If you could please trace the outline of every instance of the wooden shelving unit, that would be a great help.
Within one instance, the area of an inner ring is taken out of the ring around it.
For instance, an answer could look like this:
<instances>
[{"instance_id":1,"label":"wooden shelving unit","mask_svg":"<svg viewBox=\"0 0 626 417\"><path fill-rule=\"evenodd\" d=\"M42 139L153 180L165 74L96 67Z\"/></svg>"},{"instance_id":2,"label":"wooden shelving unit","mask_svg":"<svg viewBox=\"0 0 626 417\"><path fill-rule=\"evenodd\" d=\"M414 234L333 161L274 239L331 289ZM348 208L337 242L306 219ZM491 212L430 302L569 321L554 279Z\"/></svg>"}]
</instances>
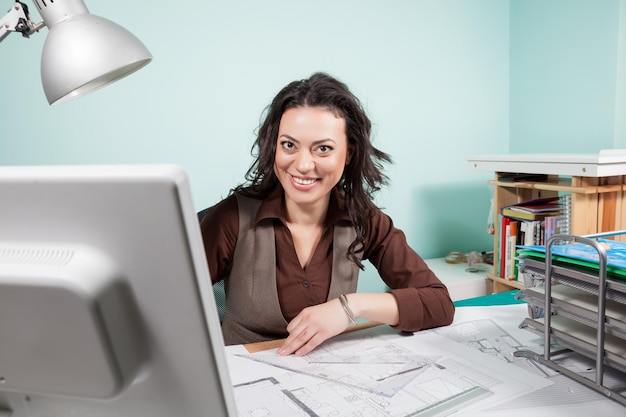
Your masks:
<instances>
[{"instance_id":1,"label":"wooden shelving unit","mask_svg":"<svg viewBox=\"0 0 626 417\"><path fill-rule=\"evenodd\" d=\"M533 154L473 156L466 158L471 170L487 170L495 172L495 178L488 183L494 187L494 271L488 277L493 283L493 292L500 292L512 289L524 289L524 284L519 281L510 281L496 276L496 265L500 257L498 243L498 217L501 207L532 199L571 194L571 215L570 234L581 236L601 232L626 229L626 150L609 150L594 154ZM623 235L617 239L626 239Z\"/></svg>"}]
</instances>

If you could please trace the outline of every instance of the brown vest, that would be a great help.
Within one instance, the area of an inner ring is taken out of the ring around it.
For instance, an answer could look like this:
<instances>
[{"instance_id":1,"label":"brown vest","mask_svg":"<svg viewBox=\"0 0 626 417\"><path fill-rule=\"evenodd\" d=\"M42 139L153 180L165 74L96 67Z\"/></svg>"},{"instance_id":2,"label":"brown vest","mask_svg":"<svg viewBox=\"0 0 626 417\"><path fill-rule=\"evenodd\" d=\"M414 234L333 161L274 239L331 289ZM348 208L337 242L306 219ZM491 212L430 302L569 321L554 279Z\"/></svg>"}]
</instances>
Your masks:
<instances>
[{"instance_id":1,"label":"brown vest","mask_svg":"<svg viewBox=\"0 0 626 417\"><path fill-rule=\"evenodd\" d=\"M233 266L229 276L225 278L226 302L226 310L222 326L225 345L239 344L283 338L288 335L286 329L287 323L281 311L278 296L275 271L276 267L275 241L273 219L264 219L255 226L255 217L262 201L237 195L239 211L239 233L233 259ZM359 269L346 255L349 246L356 236L356 231L349 223L334 225L332 274L328 300L336 298L341 294L356 292Z\"/></svg>"}]
</instances>

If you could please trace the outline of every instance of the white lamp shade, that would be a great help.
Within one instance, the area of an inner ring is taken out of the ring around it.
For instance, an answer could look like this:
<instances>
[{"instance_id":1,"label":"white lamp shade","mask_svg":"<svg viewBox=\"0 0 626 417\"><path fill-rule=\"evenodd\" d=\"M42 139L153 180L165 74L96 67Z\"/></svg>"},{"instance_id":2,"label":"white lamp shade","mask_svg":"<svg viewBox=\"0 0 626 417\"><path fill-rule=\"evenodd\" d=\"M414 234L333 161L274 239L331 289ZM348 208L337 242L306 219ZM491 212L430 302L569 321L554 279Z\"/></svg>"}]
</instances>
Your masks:
<instances>
[{"instance_id":1,"label":"white lamp shade","mask_svg":"<svg viewBox=\"0 0 626 417\"><path fill-rule=\"evenodd\" d=\"M51 26L43 48L41 63L41 75L44 91L50 105L63 103L98 89L130 74L148 64L152 58L150 53L137 37L119 25L104 18L87 13L81 13L67 18Z\"/></svg>"}]
</instances>

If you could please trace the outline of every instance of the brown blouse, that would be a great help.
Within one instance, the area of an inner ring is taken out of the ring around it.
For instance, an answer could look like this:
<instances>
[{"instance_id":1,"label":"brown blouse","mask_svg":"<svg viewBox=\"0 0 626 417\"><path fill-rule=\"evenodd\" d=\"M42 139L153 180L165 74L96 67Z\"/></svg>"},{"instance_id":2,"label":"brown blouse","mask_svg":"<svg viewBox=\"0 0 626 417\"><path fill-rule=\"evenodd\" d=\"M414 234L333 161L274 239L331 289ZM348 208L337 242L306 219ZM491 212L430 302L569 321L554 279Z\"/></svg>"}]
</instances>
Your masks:
<instances>
[{"instance_id":1,"label":"brown blouse","mask_svg":"<svg viewBox=\"0 0 626 417\"><path fill-rule=\"evenodd\" d=\"M366 237L363 257L376 267L381 277L395 297L399 308L399 323L396 328L406 331L414 331L451 324L454 313L454 307L445 286L428 267L421 257L410 248L402 231L394 227L391 218L378 209L371 220L369 233ZM276 254L276 280L281 309L286 320L290 321L305 307L325 302L328 294L332 267L333 226L336 221L350 219L336 191L332 193L323 234L307 267L302 268L298 259L290 232L285 221L282 187L278 188L262 203L256 217L256 222L269 218L274 219ZM214 283L224 279L229 273L238 236L239 220L236 196L231 195L208 210L201 223L201 227L210 274Z\"/></svg>"}]
</instances>

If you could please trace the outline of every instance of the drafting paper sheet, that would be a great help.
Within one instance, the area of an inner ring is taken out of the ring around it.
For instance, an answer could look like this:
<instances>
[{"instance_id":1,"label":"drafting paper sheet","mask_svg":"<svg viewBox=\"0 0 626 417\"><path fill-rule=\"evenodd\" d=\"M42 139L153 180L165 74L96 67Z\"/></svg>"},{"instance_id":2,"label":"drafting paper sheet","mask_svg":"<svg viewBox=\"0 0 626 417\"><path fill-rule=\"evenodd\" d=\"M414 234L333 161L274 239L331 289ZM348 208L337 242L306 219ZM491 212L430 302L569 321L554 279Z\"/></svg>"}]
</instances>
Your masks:
<instances>
[{"instance_id":1,"label":"drafting paper sheet","mask_svg":"<svg viewBox=\"0 0 626 417\"><path fill-rule=\"evenodd\" d=\"M241 347L229 347L229 360L240 416L330 416L334 415L423 416L501 416L504 410L507 416L528 415L528 410L540 408L544 412L554 406L570 406L567 417L599 412L609 416L623 408L618 404L526 359L513 357L513 352L522 348L542 352L541 339L530 332L517 328L527 313L527 305L520 304L507 306L457 308L455 320L451 326L417 333L411 336L403 336L386 325L337 337L303 358L277 356L274 350L249 354Z\"/></svg>"},{"instance_id":2,"label":"drafting paper sheet","mask_svg":"<svg viewBox=\"0 0 626 417\"><path fill-rule=\"evenodd\" d=\"M512 358L510 354L497 355L496 351L502 353L510 349L507 344L520 344L512 350L528 349L537 352L543 352L543 338L518 326L529 315L521 313L528 307L524 304L504 306L457 308L454 324L437 330L441 334L445 334L453 340L471 347L493 357L512 362L515 366L544 377L551 384L515 398L506 399L495 406L485 406L478 415L486 417L494 416L521 417L548 415L552 417L586 417L590 415L624 416L624 408L616 402L609 399L596 392L577 383L571 379L542 366L531 360L520 358ZM558 358L559 364L593 380L595 372L592 361L579 355L571 354ZM608 370L605 375L605 384L618 392L626 387L625 375L615 371ZM483 342L487 339L494 341L508 340L504 345L499 344L495 351ZM453 415L474 416L471 412ZM497 336L499 330L503 332L501 336ZM515 314L516 309L521 315Z\"/></svg>"},{"instance_id":3,"label":"drafting paper sheet","mask_svg":"<svg viewBox=\"0 0 626 417\"><path fill-rule=\"evenodd\" d=\"M505 398L512 398L549 384L544 378L522 371L512 372L508 363L498 361L431 331L403 337L386 325L375 328L341 336L315 350L312 354L302 358L277 356L274 350L250 354L242 354L236 359L270 365L274 368L269 380L267 372L240 383L235 381L239 409L248 404L253 408L245 413L264 415L270 404L273 409L280 405L295 407L305 415L351 415L358 410L362 412L375 409L378 415L390 416L421 415L444 415L473 404L494 404ZM250 369L251 363L238 363L243 369ZM263 411L255 408L264 403Z\"/></svg>"}]
</instances>

